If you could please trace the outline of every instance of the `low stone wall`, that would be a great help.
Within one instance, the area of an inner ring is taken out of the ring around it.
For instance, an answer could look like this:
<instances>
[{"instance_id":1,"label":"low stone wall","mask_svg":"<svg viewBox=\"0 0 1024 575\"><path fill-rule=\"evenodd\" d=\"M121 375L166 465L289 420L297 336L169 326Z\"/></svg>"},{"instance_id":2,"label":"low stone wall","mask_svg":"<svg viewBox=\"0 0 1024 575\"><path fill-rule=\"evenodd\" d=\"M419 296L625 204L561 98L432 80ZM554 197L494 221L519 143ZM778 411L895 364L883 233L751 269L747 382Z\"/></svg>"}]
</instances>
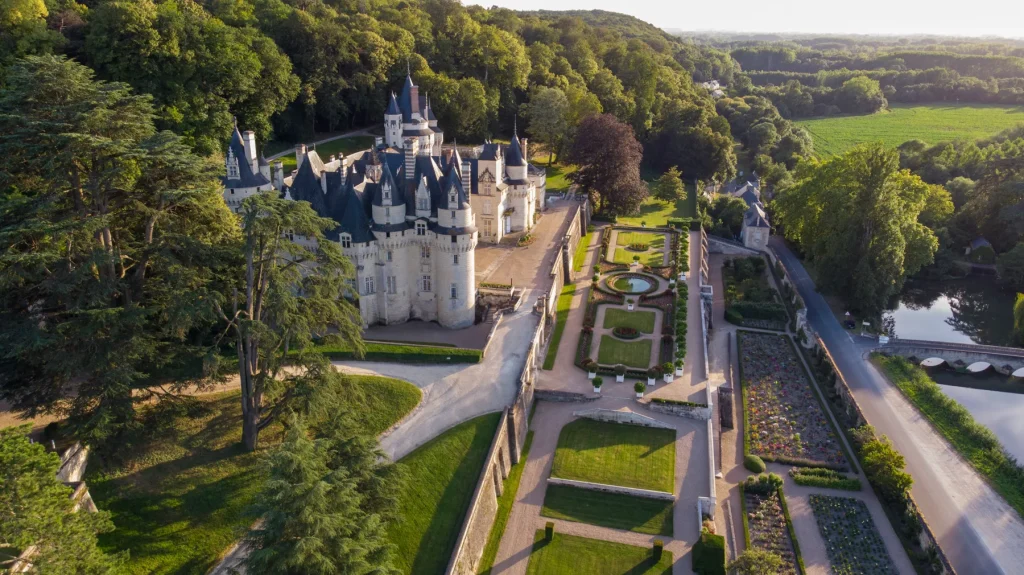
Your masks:
<instances>
[{"instance_id":1,"label":"low stone wall","mask_svg":"<svg viewBox=\"0 0 1024 575\"><path fill-rule=\"evenodd\" d=\"M650 410L656 412L669 414L681 417L699 420L705 420L710 419L712 409L706 405L690 405L667 403L652 401L645 405Z\"/></svg>"},{"instance_id":2,"label":"low stone wall","mask_svg":"<svg viewBox=\"0 0 1024 575\"><path fill-rule=\"evenodd\" d=\"M760 255L759 251L755 249L747 247L737 242L726 240L726 239L711 235L707 237L709 241L708 252L729 255Z\"/></svg>"},{"instance_id":3,"label":"low stone wall","mask_svg":"<svg viewBox=\"0 0 1024 575\"><path fill-rule=\"evenodd\" d=\"M534 399L541 400L559 402L580 402L593 401L599 399L599 397L587 395L583 393L552 390L541 390L539 389L534 391Z\"/></svg>"},{"instance_id":4,"label":"low stone wall","mask_svg":"<svg viewBox=\"0 0 1024 575\"><path fill-rule=\"evenodd\" d=\"M591 419L599 421L648 427L675 430L675 426L635 412L627 408L616 410L598 408L582 411L577 411L573 413L574 416Z\"/></svg>"},{"instance_id":5,"label":"low stone wall","mask_svg":"<svg viewBox=\"0 0 1024 575\"><path fill-rule=\"evenodd\" d=\"M622 494L652 499L671 501L675 501L675 497L672 493L619 486L566 479L553 477L549 477L546 482L550 485L559 485L568 486L597 491Z\"/></svg>"}]
</instances>

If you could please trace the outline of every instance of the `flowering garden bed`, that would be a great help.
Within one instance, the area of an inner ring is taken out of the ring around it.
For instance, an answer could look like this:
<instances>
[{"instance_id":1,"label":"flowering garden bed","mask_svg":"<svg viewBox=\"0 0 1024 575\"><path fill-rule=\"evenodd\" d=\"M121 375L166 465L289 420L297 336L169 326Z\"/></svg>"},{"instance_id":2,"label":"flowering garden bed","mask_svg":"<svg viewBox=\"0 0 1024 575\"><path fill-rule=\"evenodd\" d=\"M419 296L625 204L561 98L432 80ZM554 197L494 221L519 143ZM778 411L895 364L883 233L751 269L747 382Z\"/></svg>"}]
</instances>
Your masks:
<instances>
[{"instance_id":1,"label":"flowering garden bed","mask_svg":"<svg viewBox=\"0 0 1024 575\"><path fill-rule=\"evenodd\" d=\"M740 362L740 376L743 393L745 436L745 453L758 455L764 460L800 465L847 470L848 463L836 432L811 388L810 383L790 341L784 336L740 331L738 335Z\"/></svg>"},{"instance_id":2,"label":"flowering garden bed","mask_svg":"<svg viewBox=\"0 0 1024 575\"><path fill-rule=\"evenodd\" d=\"M792 537L792 532L785 508L784 498L781 487L781 478L774 474L750 477L741 487L745 536L748 548L755 548L775 553L783 559L781 574L794 575L798 573L798 552Z\"/></svg>"},{"instance_id":3,"label":"flowering garden bed","mask_svg":"<svg viewBox=\"0 0 1024 575\"><path fill-rule=\"evenodd\" d=\"M837 575L896 575L898 571L889 556L882 539L872 520L866 504L859 500L851 498L816 495L810 495L809 500L820 533L826 544L827 552L833 573Z\"/></svg>"}]
</instances>

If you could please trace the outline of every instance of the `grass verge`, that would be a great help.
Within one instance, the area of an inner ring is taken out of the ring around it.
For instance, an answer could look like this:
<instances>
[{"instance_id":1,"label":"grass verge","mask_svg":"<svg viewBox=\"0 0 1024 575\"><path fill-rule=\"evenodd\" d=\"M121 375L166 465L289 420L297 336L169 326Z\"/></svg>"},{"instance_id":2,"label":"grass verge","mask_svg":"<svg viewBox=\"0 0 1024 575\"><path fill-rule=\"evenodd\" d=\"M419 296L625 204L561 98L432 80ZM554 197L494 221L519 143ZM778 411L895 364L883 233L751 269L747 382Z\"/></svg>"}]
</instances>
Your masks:
<instances>
[{"instance_id":1,"label":"grass verge","mask_svg":"<svg viewBox=\"0 0 1024 575\"><path fill-rule=\"evenodd\" d=\"M658 200L649 196L641 205L637 215L623 216L618 216L617 223L621 225L639 225L645 221L648 227L665 226L670 218L694 218L697 213L697 198L692 183L686 183L687 197L673 202Z\"/></svg>"},{"instance_id":2,"label":"grass verge","mask_svg":"<svg viewBox=\"0 0 1024 575\"><path fill-rule=\"evenodd\" d=\"M581 237L573 256L574 272L581 272L586 264L586 255L591 239L591 234L589 233Z\"/></svg>"},{"instance_id":3,"label":"grass verge","mask_svg":"<svg viewBox=\"0 0 1024 575\"><path fill-rule=\"evenodd\" d=\"M532 443L533 432L529 431L526 437L521 455L520 461L512 467L504 483L504 489L498 500L498 507L493 525L489 533L488 540L484 548L478 571L481 575L490 575L500 544L503 535L508 522Z\"/></svg>"},{"instance_id":4,"label":"grass verge","mask_svg":"<svg viewBox=\"0 0 1024 575\"><path fill-rule=\"evenodd\" d=\"M121 574L151 574L204 573L219 561L220 554L244 532L252 519L245 512L263 484L266 471L263 453L282 439L279 426L271 425L261 433L261 450L249 454L241 445L241 406L238 391L201 396L172 416L164 413L147 425L148 437L137 445L127 446L123 465L105 470L95 460L86 479L97 506L111 512L115 530L98 538L104 551L130 551L130 559ZM420 390L407 382L381 377L346 377L338 396L358 424L374 435L384 431L411 411L420 400Z\"/></svg>"},{"instance_id":5,"label":"grass verge","mask_svg":"<svg viewBox=\"0 0 1024 575\"><path fill-rule=\"evenodd\" d=\"M609 423L586 419L579 419L564 426L559 436L551 474L554 477L644 489L672 492L675 460L675 430L650 428L625 424Z\"/></svg>"},{"instance_id":6,"label":"grass verge","mask_svg":"<svg viewBox=\"0 0 1024 575\"><path fill-rule=\"evenodd\" d=\"M397 547L395 566L404 573L443 573L447 566L497 426L501 413L493 413L472 419L445 432L398 461L408 471L408 480L399 496L399 521L389 526L388 537Z\"/></svg>"},{"instance_id":7,"label":"grass verge","mask_svg":"<svg viewBox=\"0 0 1024 575\"><path fill-rule=\"evenodd\" d=\"M322 160L326 163L331 155L342 154L349 154L354 152L368 149L373 146L374 140L373 136L354 136L352 137L342 138L323 143L315 144L315 149ZM293 169L297 169L296 161L294 153L288 153L278 159L282 162L285 175L289 175ZM313 150L314 144L309 144L306 148Z\"/></svg>"},{"instance_id":8,"label":"grass verge","mask_svg":"<svg viewBox=\"0 0 1024 575\"><path fill-rule=\"evenodd\" d=\"M551 485L547 487L541 516L654 535L673 536L673 501L659 500L614 493L603 492L568 486Z\"/></svg>"},{"instance_id":9,"label":"grass verge","mask_svg":"<svg viewBox=\"0 0 1024 575\"><path fill-rule=\"evenodd\" d=\"M557 355L558 349L564 330L566 321L571 309L571 305L575 292L576 284L569 284L564 286L556 303L556 323L548 347L543 366L544 371L553 369Z\"/></svg>"},{"instance_id":10,"label":"grass verge","mask_svg":"<svg viewBox=\"0 0 1024 575\"><path fill-rule=\"evenodd\" d=\"M654 561L651 549L637 546L591 539L576 536L554 533L551 541L547 541L543 529L536 532L527 570L527 575L670 575L672 571L673 555L669 552L664 550L659 561Z\"/></svg>"},{"instance_id":11,"label":"grass verge","mask_svg":"<svg viewBox=\"0 0 1024 575\"><path fill-rule=\"evenodd\" d=\"M901 357L889 357L873 354L872 361L881 368L888 378L946 439L993 487L1020 515L1024 517L1024 469L1006 451L993 432L975 420L966 408L943 393L938 385L927 374L924 370Z\"/></svg>"}]
</instances>

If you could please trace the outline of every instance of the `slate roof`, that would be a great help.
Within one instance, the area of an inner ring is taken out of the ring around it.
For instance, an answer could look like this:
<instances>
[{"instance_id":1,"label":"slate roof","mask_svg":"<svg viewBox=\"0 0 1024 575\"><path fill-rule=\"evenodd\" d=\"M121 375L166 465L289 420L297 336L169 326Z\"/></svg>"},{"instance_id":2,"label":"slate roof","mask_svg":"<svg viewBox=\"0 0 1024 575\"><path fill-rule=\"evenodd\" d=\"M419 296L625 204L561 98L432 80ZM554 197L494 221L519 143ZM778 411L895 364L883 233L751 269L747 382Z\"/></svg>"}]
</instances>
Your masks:
<instances>
[{"instance_id":1,"label":"slate roof","mask_svg":"<svg viewBox=\"0 0 1024 575\"><path fill-rule=\"evenodd\" d=\"M970 246L972 251L982 247L992 247L991 243L983 237L978 237L971 241Z\"/></svg>"},{"instance_id":2,"label":"slate roof","mask_svg":"<svg viewBox=\"0 0 1024 575\"><path fill-rule=\"evenodd\" d=\"M386 113L388 115L396 115L401 113L395 94L392 90L390 97L389 104Z\"/></svg>"},{"instance_id":3,"label":"slate roof","mask_svg":"<svg viewBox=\"0 0 1024 575\"><path fill-rule=\"evenodd\" d=\"M399 107L403 115L403 122L411 121L411 114L415 112L419 112L420 100L418 97L414 98L412 93L418 90L412 80L411 75L407 75L398 102Z\"/></svg>"},{"instance_id":4,"label":"slate roof","mask_svg":"<svg viewBox=\"0 0 1024 575\"><path fill-rule=\"evenodd\" d=\"M528 165L523 154L519 139L514 132L510 145L506 148L505 159L506 165L515 166L523 166Z\"/></svg>"},{"instance_id":5,"label":"slate roof","mask_svg":"<svg viewBox=\"0 0 1024 575\"><path fill-rule=\"evenodd\" d=\"M230 153L237 159L239 170L239 176L237 179L221 178L225 188L248 188L269 185L270 181L259 171L253 172L246 156L241 134L236 126L233 132L231 140L228 148Z\"/></svg>"},{"instance_id":6,"label":"slate roof","mask_svg":"<svg viewBox=\"0 0 1024 575\"><path fill-rule=\"evenodd\" d=\"M377 186L373 196L372 204L376 206L383 206L383 189L386 184L391 187L391 206L401 205L406 203L405 193L401 186L397 185L393 174L390 167L385 163L382 167L382 173L379 186Z\"/></svg>"},{"instance_id":7,"label":"slate roof","mask_svg":"<svg viewBox=\"0 0 1024 575\"><path fill-rule=\"evenodd\" d=\"M497 159L501 152L500 145L495 143L488 142L483 145L483 147L477 159L488 161L493 161Z\"/></svg>"},{"instance_id":8,"label":"slate roof","mask_svg":"<svg viewBox=\"0 0 1024 575\"><path fill-rule=\"evenodd\" d=\"M760 208L760 204L754 204L744 214L745 223L748 227L763 228L771 228L762 209Z\"/></svg>"},{"instance_id":9,"label":"slate roof","mask_svg":"<svg viewBox=\"0 0 1024 575\"><path fill-rule=\"evenodd\" d=\"M329 240L338 241L342 232L350 234L354 243L364 243L374 241L375 237L372 231L370 221L366 211L366 207L357 193L354 186L354 179L350 177L342 178L340 172L328 173L328 213L322 215L331 218L339 224L336 228L327 232L326 236Z\"/></svg>"},{"instance_id":10,"label":"slate roof","mask_svg":"<svg viewBox=\"0 0 1024 575\"><path fill-rule=\"evenodd\" d=\"M458 170L450 169L444 179L442 193L446 209L450 210L457 209L459 210L468 209L470 205L458 174ZM455 196L456 202L454 206L450 201L452 192L455 192Z\"/></svg>"},{"instance_id":11,"label":"slate roof","mask_svg":"<svg viewBox=\"0 0 1024 575\"><path fill-rule=\"evenodd\" d=\"M325 197L320 180L320 175L323 171L323 164L318 155L315 151L311 150L302 158L302 162L292 180L292 184L285 189L295 201L307 201L318 214L325 215L328 211Z\"/></svg>"}]
</instances>

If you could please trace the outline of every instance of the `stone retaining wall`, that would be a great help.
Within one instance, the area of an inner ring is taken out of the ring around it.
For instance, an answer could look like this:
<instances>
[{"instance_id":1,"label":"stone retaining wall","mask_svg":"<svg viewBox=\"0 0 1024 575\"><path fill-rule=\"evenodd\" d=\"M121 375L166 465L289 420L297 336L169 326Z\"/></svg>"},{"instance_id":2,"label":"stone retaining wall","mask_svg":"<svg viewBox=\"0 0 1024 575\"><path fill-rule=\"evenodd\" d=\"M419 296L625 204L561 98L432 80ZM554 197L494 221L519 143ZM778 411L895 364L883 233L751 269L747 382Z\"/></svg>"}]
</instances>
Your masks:
<instances>
[{"instance_id":1,"label":"stone retaining wall","mask_svg":"<svg viewBox=\"0 0 1024 575\"><path fill-rule=\"evenodd\" d=\"M577 411L573 413L574 416L591 419L598 421L665 429L677 429L672 424L665 423L653 418L642 415L626 408L619 410L604 409L598 408L582 411Z\"/></svg>"},{"instance_id":2,"label":"stone retaining wall","mask_svg":"<svg viewBox=\"0 0 1024 575\"><path fill-rule=\"evenodd\" d=\"M553 477L549 477L546 482L550 485L559 485L568 486L597 491L622 494L652 499L671 501L675 501L675 497L672 493L619 486L566 479Z\"/></svg>"},{"instance_id":3,"label":"stone retaining wall","mask_svg":"<svg viewBox=\"0 0 1024 575\"><path fill-rule=\"evenodd\" d=\"M709 406L674 404L651 401L645 405L650 410L656 412L669 414L681 417L699 420L705 420L710 419L712 410Z\"/></svg>"}]
</instances>

